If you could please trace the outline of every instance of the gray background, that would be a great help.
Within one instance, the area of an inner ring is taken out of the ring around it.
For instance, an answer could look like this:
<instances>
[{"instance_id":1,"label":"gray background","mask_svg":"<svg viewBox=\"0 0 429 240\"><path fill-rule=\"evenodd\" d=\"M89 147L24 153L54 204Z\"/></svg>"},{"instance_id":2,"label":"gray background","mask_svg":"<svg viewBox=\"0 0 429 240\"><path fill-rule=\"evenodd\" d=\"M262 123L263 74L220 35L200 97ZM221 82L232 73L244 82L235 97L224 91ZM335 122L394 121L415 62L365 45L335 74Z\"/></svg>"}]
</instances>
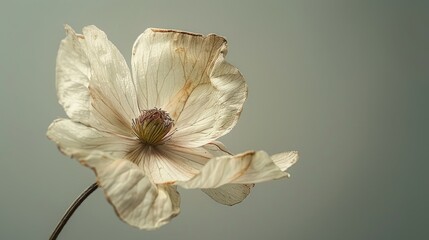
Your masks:
<instances>
[{"instance_id":1,"label":"gray background","mask_svg":"<svg viewBox=\"0 0 429 240\"><path fill-rule=\"evenodd\" d=\"M0 3L0 109L1 113L0 136L0 239L47 239L62 214L74 198L95 179L91 171L61 154L45 136L46 129L53 119L66 116L57 101L54 85L55 58L60 40L64 37L63 24L68 23L78 31L85 25L94 24L104 30L129 61L134 39L148 27L172 28L208 34L213 32L227 37L229 41L229 61L238 67L249 83L249 97L239 123L231 133L221 139L235 154L250 149L262 149L272 153L288 150L300 150L301 160L291 169L292 179L259 184L242 204L232 207L218 205L198 190L182 190L182 213L169 224L156 231L146 231L135 229L120 221L99 190L84 203L65 228L59 239L337 239L422 239L428 236L428 154L424 147L428 144L429 36L429 4L422 1L187 1L52 1L12 1Z\"/></svg>"}]
</instances>

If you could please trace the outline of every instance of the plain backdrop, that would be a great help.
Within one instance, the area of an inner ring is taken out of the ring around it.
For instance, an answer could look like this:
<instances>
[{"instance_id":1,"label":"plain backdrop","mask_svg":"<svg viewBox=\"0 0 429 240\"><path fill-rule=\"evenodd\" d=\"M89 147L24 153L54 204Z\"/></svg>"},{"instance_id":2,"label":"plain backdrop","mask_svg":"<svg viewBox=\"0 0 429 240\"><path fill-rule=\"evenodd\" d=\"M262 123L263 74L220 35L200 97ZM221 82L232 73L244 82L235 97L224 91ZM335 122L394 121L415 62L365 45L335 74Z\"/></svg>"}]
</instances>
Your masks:
<instances>
[{"instance_id":1,"label":"plain backdrop","mask_svg":"<svg viewBox=\"0 0 429 240\"><path fill-rule=\"evenodd\" d=\"M249 84L249 95L239 122L232 132L221 139L234 154L252 149L275 153L288 150L299 150L301 159L290 171L292 178L257 185L250 196L241 204L231 207L217 204L200 191L180 189L182 199L181 214L170 223L156 231L139 230L121 222L99 189L88 198L66 226L59 239L202 239L207 240L230 239L423 239L429 236L428 223L429 204L428 156L429 50L429 1L188 1L30 1L1 1L0 6L0 191L0 239L9 240L32 239L47 239L55 225L74 198L95 180L94 173L73 160L62 155L46 137L46 129L53 119L66 116L56 98L54 69L59 42L65 35L62 24L68 23L79 32L83 26L93 24L103 29L129 62L133 42L147 27L172 28L206 34L215 33L227 37L229 46L228 60L240 69Z\"/></svg>"}]
</instances>

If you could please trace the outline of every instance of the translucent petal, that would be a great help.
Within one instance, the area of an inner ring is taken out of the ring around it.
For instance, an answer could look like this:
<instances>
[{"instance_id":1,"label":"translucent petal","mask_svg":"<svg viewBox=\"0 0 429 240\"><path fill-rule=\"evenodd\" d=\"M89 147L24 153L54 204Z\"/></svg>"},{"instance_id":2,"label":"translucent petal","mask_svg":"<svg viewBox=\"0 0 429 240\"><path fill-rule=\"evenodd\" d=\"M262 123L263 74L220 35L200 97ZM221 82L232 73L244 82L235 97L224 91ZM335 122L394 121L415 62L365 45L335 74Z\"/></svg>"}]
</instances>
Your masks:
<instances>
[{"instance_id":1,"label":"translucent petal","mask_svg":"<svg viewBox=\"0 0 429 240\"><path fill-rule=\"evenodd\" d=\"M212 198L212 199L221 204L231 206L237 204L241 202L249 195L252 188L253 188L254 184L226 184L217 188L202 189L202 191Z\"/></svg>"},{"instance_id":2,"label":"translucent petal","mask_svg":"<svg viewBox=\"0 0 429 240\"><path fill-rule=\"evenodd\" d=\"M253 188L254 184L226 184L217 188L213 188L201 189L205 193L218 203L231 206L237 204L241 202L249 195L252 188ZM214 157L229 155L232 155L226 148L223 143L218 141L215 141L208 144L204 145L204 148L210 152Z\"/></svg>"},{"instance_id":3,"label":"translucent petal","mask_svg":"<svg viewBox=\"0 0 429 240\"><path fill-rule=\"evenodd\" d=\"M226 150L222 143L218 142L214 142L197 148L185 148L169 144L161 145L154 147L142 147L138 146L134 151L127 155L127 158L141 166L151 179L154 182L158 184L165 183L173 183L177 181L186 181L198 174L203 166L211 159L221 154L224 155Z\"/></svg>"},{"instance_id":4,"label":"translucent petal","mask_svg":"<svg viewBox=\"0 0 429 240\"><path fill-rule=\"evenodd\" d=\"M224 58L227 52L225 39L215 35L205 36L172 30L154 29L147 29L136 41L133 48L132 66L133 76L138 94L143 97L138 99L140 108L150 109L158 107L169 112L171 116L176 122L177 131L171 139L176 145L190 147L198 147L210 142L230 131L237 121L247 94L247 87L241 74L236 68L226 62Z\"/></svg>"},{"instance_id":5,"label":"translucent petal","mask_svg":"<svg viewBox=\"0 0 429 240\"><path fill-rule=\"evenodd\" d=\"M147 147L140 150L140 155L133 161L138 163L144 170L152 180L154 182L158 184L165 183L173 183L177 181L185 181L195 176L208 160L213 157L210 152L202 147L190 149L166 145L164 146L158 146L155 148Z\"/></svg>"},{"instance_id":6,"label":"translucent petal","mask_svg":"<svg viewBox=\"0 0 429 240\"><path fill-rule=\"evenodd\" d=\"M271 156L271 157L276 165L283 171L285 171L290 167L297 162L299 157L298 152L299 151L288 151L290 152L285 152L276 154Z\"/></svg>"},{"instance_id":7,"label":"translucent petal","mask_svg":"<svg viewBox=\"0 0 429 240\"><path fill-rule=\"evenodd\" d=\"M280 178L288 176L288 174L284 172L275 164L268 154L262 151L255 152L251 151L232 156L223 156L210 159L200 172L191 179L187 181L176 182L177 184L185 188L216 188L226 184L233 183L251 184Z\"/></svg>"}]
</instances>

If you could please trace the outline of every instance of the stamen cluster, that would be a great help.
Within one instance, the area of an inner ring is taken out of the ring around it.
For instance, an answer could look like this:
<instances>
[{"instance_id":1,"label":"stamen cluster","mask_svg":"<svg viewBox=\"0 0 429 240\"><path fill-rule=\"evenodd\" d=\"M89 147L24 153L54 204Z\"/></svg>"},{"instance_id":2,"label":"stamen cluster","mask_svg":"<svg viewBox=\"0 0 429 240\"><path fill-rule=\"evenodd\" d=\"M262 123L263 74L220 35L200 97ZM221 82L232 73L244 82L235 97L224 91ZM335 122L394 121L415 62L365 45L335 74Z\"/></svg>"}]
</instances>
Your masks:
<instances>
[{"instance_id":1,"label":"stamen cluster","mask_svg":"<svg viewBox=\"0 0 429 240\"><path fill-rule=\"evenodd\" d=\"M170 139L174 131L171 131L174 125L174 121L167 112L157 108L149 110L143 110L138 118L132 119L132 128L134 133L139 139L143 143L149 145L156 145L163 144Z\"/></svg>"}]
</instances>

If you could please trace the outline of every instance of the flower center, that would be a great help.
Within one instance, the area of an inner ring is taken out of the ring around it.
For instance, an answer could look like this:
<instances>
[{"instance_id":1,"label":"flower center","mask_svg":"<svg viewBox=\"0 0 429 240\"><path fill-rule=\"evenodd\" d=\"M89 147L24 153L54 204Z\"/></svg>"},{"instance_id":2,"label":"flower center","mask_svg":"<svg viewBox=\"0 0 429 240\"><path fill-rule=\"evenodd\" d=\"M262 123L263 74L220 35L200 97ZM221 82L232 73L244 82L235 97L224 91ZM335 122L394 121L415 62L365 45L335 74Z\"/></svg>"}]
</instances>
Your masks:
<instances>
[{"instance_id":1,"label":"flower center","mask_svg":"<svg viewBox=\"0 0 429 240\"><path fill-rule=\"evenodd\" d=\"M139 139L142 143L150 145L156 145L163 144L170 139L174 131L171 131L174 125L174 121L171 118L167 112L157 108L149 110L143 110L138 118L132 119L132 128L134 133Z\"/></svg>"}]
</instances>

